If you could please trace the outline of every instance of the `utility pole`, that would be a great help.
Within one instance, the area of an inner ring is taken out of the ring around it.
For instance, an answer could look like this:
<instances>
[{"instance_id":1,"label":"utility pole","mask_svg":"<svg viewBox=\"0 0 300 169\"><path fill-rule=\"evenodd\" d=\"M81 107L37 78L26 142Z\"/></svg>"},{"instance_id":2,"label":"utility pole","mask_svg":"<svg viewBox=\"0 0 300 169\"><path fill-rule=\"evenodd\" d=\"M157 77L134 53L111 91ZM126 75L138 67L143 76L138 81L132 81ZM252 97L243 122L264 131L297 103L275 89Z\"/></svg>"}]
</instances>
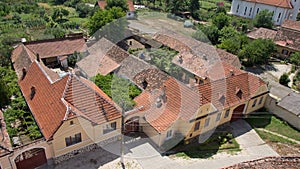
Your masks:
<instances>
[{"instance_id":1,"label":"utility pole","mask_svg":"<svg viewBox=\"0 0 300 169\"><path fill-rule=\"evenodd\" d=\"M122 108L122 112L121 123L121 160L120 158L121 162L122 169L125 169L124 158L124 122L125 114L123 106L120 108Z\"/></svg>"}]
</instances>

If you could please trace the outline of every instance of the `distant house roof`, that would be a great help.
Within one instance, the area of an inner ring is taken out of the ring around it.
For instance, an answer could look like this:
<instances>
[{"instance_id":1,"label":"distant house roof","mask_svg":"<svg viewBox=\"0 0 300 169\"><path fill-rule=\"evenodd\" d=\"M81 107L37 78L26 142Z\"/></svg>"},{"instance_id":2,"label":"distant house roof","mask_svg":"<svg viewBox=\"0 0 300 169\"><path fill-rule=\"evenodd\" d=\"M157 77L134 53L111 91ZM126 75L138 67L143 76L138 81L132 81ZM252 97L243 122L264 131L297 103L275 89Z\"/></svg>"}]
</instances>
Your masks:
<instances>
[{"instance_id":1,"label":"distant house roof","mask_svg":"<svg viewBox=\"0 0 300 169\"><path fill-rule=\"evenodd\" d=\"M47 58L51 57L68 55L72 54L76 51L77 52L84 52L88 49L87 48L85 41L86 40L81 37L70 37L66 38L52 39L29 42L26 42L23 44L35 54L37 55L38 54L40 58Z\"/></svg>"},{"instance_id":2,"label":"distant house roof","mask_svg":"<svg viewBox=\"0 0 300 169\"><path fill-rule=\"evenodd\" d=\"M0 138L0 157L2 157L10 153L11 153L12 149L12 144L11 146L10 138L7 131L6 126L6 124L4 120L5 120L3 114L1 110L0 111L0 122L1 126L0 130L1 129L0 133L1 131Z\"/></svg>"},{"instance_id":3,"label":"distant house roof","mask_svg":"<svg viewBox=\"0 0 300 169\"><path fill-rule=\"evenodd\" d=\"M300 94L298 93L292 92L290 93L286 96L284 97L279 101L277 105L283 108L296 115L296 116L300 116Z\"/></svg>"},{"instance_id":4,"label":"distant house roof","mask_svg":"<svg viewBox=\"0 0 300 169\"><path fill-rule=\"evenodd\" d=\"M252 39L258 39L260 38L265 39L269 39L274 40L274 39L276 35L277 31L265 28L259 28L247 34L248 37Z\"/></svg>"},{"instance_id":5,"label":"distant house roof","mask_svg":"<svg viewBox=\"0 0 300 169\"><path fill-rule=\"evenodd\" d=\"M300 51L300 32L299 34L300 28L300 22L298 21L286 20L283 25L278 31L274 39L275 43L280 46L292 49L298 51Z\"/></svg>"},{"instance_id":6,"label":"distant house roof","mask_svg":"<svg viewBox=\"0 0 300 169\"><path fill-rule=\"evenodd\" d=\"M294 7L291 4L290 0L246 0L244 1L256 3L269 5L274 6L285 8L291 9Z\"/></svg>"},{"instance_id":7,"label":"distant house roof","mask_svg":"<svg viewBox=\"0 0 300 169\"><path fill-rule=\"evenodd\" d=\"M285 20L283 24L282 23L281 27L290 29L298 31L300 31L300 21L289 20Z\"/></svg>"},{"instance_id":8,"label":"distant house roof","mask_svg":"<svg viewBox=\"0 0 300 169\"><path fill-rule=\"evenodd\" d=\"M240 69L241 65L238 58L238 57L223 50L217 49L213 46L196 40L195 39L186 37L174 32L168 31L163 31L154 35L154 39L175 50L179 51L179 54L171 61L174 63L182 67L200 77L207 77L206 73L209 67L220 61L223 61L233 65ZM183 61L181 64L179 58L181 56Z\"/></svg>"},{"instance_id":9,"label":"distant house roof","mask_svg":"<svg viewBox=\"0 0 300 169\"><path fill-rule=\"evenodd\" d=\"M82 71L89 77L93 77L99 73L102 75L106 75L111 72L118 68L123 60L129 56L129 53L105 38L101 38L100 40L95 43L90 47L89 48L89 52L90 54L75 64L80 68L81 72Z\"/></svg>"},{"instance_id":10,"label":"distant house roof","mask_svg":"<svg viewBox=\"0 0 300 169\"><path fill-rule=\"evenodd\" d=\"M127 6L129 11L135 11L134 4L133 6L133 1L131 0L127 0ZM98 4L101 9L104 10L105 10L105 8L107 4L106 0L98 0Z\"/></svg>"},{"instance_id":11,"label":"distant house roof","mask_svg":"<svg viewBox=\"0 0 300 169\"><path fill-rule=\"evenodd\" d=\"M43 135L47 140L50 139L62 123L67 118L69 114L73 114L77 116L82 116L95 123L102 123L120 117L120 113L117 108L117 107L108 97L104 92L91 82L85 79L76 77L75 75L70 74L65 76L59 80L52 82L48 78L43 66L35 60L28 69L24 79L19 80L19 85L27 103ZM92 105L96 105L98 106L87 107ZM34 93L31 91L34 90Z\"/></svg>"}]
</instances>

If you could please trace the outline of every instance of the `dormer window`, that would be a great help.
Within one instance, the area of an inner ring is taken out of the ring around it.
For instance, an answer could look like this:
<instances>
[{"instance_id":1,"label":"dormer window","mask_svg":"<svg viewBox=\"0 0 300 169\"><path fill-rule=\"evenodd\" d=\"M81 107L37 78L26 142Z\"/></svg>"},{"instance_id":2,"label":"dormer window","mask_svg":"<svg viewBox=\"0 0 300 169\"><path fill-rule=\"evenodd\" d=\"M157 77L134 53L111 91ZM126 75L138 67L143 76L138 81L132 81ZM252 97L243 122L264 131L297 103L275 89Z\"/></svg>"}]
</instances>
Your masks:
<instances>
[{"instance_id":1,"label":"dormer window","mask_svg":"<svg viewBox=\"0 0 300 169\"><path fill-rule=\"evenodd\" d=\"M236 96L240 98L238 99L242 99L242 95L243 93L241 89L237 87L236 90Z\"/></svg>"},{"instance_id":2,"label":"dormer window","mask_svg":"<svg viewBox=\"0 0 300 169\"><path fill-rule=\"evenodd\" d=\"M222 104L223 106L225 103L225 96L223 94L219 94L219 100Z\"/></svg>"},{"instance_id":3,"label":"dormer window","mask_svg":"<svg viewBox=\"0 0 300 169\"><path fill-rule=\"evenodd\" d=\"M30 99L32 100L34 98L36 91L35 87L33 85L31 88Z\"/></svg>"},{"instance_id":4,"label":"dormer window","mask_svg":"<svg viewBox=\"0 0 300 169\"><path fill-rule=\"evenodd\" d=\"M22 81L25 77L27 73L27 71L25 67L22 69L22 75L21 79Z\"/></svg>"},{"instance_id":5,"label":"dormer window","mask_svg":"<svg viewBox=\"0 0 300 169\"><path fill-rule=\"evenodd\" d=\"M145 80L143 80L142 85L143 89L146 89L148 85L148 82Z\"/></svg>"}]
</instances>

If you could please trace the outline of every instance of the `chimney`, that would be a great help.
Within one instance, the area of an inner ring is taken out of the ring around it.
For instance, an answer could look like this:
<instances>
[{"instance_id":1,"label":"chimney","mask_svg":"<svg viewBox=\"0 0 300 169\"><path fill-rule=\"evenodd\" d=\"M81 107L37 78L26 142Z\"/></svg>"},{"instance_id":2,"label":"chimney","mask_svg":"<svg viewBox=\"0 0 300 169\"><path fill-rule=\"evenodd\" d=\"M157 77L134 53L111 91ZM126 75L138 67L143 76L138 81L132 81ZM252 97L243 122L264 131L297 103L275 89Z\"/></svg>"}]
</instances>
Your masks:
<instances>
[{"instance_id":1,"label":"chimney","mask_svg":"<svg viewBox=\"0 0 300 169\"><path fill-rule=\"evenodd\" d=\"M230 69L230 76L234 76L234 70Z\"/></svg>"},{"instance_id":2,"label":"chimney","mask_svg":"<svg viewBox=\"0 0 300 169\"><path fill-rule=\"evenodd\" d=\"M163 86L162 94L161 97L163 101L163 103L166 103L167 99L166 92L165 94L166 90L166 86Z\"/></svg>"},{"instance_id":3,"label":"chimney","mask_svg":"<svg viewBox=\"0 0 300 169\"><path fill-rule=\"evenodd\" d=\"M160 97L158 97L155 104L157 108L160 108L162 106L162 102Z\"/></svg>"},{"instance_id":4,"label":"chimney","mask_svg":"<svg viewBox=\"0 0 300 169\"><path fill-rule=\"evenodd\" d=\"M178 61L181 65L183 62L182 54L181 56L180 54Z\"/></svg>"},{"instance_id":5,"label":"chimney","mask_svg":"<svg viewBox=\"0 0 300 169\"><path fill-rule=\"evenodd\" d=\"M22 69L22 75L21 79L22 81L25 77L27 73L27 71L25 67Z\"/></svg>"},{"instance_id":6,"label":"chimney","mask_svg":"<svg viewBox=\"0 0 300 169\"><path fill-rule=\"evenodd\" d=\"M37 57L37 61L40 62L40 57L38 53L36 55Z\"/></svg>"},{"instance_id":7,"label":"chimney","mask_svg":"<svg viewBox=\"0 0 300 169\"><path fill-rule=\"evenodd\" d=\"M31 87L30 100L32 100L34 98L36 91L35 87L33 86Z\"/></svg>"}]
</instances>

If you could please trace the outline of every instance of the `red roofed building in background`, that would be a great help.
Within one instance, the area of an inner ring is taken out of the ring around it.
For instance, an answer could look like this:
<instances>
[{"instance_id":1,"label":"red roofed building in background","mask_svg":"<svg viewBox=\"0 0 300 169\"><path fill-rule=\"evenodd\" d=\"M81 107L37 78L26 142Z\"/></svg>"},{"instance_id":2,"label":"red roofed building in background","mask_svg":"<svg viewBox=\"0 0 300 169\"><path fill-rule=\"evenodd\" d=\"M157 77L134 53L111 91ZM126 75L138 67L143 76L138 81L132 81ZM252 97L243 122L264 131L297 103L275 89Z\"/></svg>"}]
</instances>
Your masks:
<instances>
[{"instance_id":1,"label":"red roofed building in background","mask_svg":"<svg viewBox=\"0 0 300 169\"><path fill-rule=\"evenodd\" d=\"M259 12L263 10L267 10L272 13L273 13L273 23L276 25L282 25L283 21L287 19L296 20L296 18L300 8L300 1L298 0L233 0L232 3L230 13L234 15L236 15L247 18L253 19Z\"/></svg>"}]
</instances>

